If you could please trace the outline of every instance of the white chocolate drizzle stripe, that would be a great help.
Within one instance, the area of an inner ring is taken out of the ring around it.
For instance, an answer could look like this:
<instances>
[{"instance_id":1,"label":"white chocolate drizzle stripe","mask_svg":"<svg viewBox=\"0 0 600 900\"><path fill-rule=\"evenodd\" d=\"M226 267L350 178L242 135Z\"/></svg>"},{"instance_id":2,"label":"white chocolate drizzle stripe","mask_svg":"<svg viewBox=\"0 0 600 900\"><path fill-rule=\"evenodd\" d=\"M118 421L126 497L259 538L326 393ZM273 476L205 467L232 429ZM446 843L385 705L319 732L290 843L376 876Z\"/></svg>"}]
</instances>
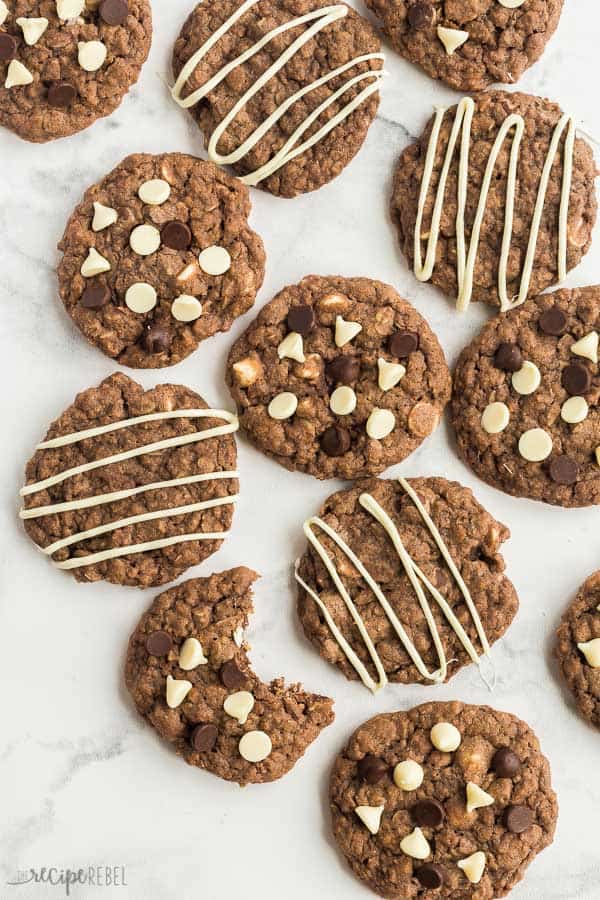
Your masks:
<instances>
[{"instance_id":1,"label":"white chocolate drizzle stripe","mask_svg":"<svg viewBox=\"0 0 600 900\"><path fill-rule=\"evenodd\" d=\"M234 503L239 499L239 495L229 495L221 498L216 498L182 506L162 509L127 517L117 521L107 523L63 538L42 549L43 554L50 555L63 548L119 529L143 522L189 514L203 510Z\"/></svg>"},{"instance_id":2,"label":"white chocolate drizzle stripe","mask_svg":"<svg viewBox=\"0 0 600 900\"><path fill-rule=\"evenodd\" d=\"M240 161L285 113L290 107L307 94L360 63L385 59L382 53L373 53L359 56L299 90L288 98L267 117L244 142L228 155L221 156L217 149L220 139L231 123L252 97L279 71L290 61L299 50L324 28L346 15L349 8L341 4L318 9L284 23L262 36L260 40L222 68L202 86L183 99L181 94L186 83L206 54L258 0L246 0L190 58L182 69L172 90L172 98L182 107L189 108L205 97L227 77L229 73L252 58L265 46L278 36L292 29L313 22L248 89L217 126L208 143L208 158L221 166ZM382 70L370 70L351 79L329 97L301 123L284 145L266 164L241 179L245 184L255 185L316 143L352 113L366 98L379 89L379 82L383 76ZM356 98L344 107L312 137L295 147L301 137L319 115L355 84L366 78L375 79Z\"/></svg>"},{"instance_id":3,"label":"white chocolate drizzle stripe","mask_svg":"<svg viewBox=\"0 0 600 900\"><path fill-rule=\"evenodd\" d=\"M437 187L424 265L421 250L421 233L424 210L433 171L442 122L448 108L436 107L422 178L414 236L414 273L419 281L428 281L433 273L448 175L459 133L461 137L458 177L456 228L457 244L457 277L458 285L457 308L462 311L467 308L472 299L474 274L482 227L494 171L500 151L510 131L514 128L507 179L505 218L498 277L498 289L502 312L515 308L525 301L529 291L544 206L552 168L563 132L567 129L565 141L559 218L558 251L558 281L563 282L567 273L567 226L572 177L575 134L575 123L572 117L563 115L555 128L541 175L518 296L510 300L507 293L507 270L513 232L514 208L517 186L517 170L521 143L525 128L525 121L521 115L512 114L503 123L489 156L485 172L467 254L464 219L467 197L471 129L475 106L473 98L462 98L458 105Z\"/></svg>"},{"instance_id":4,"label":"white chocolate drizzle stripe","mask_svg":"<svg viewBox=\"0 0 600 900\"><path fill-rule=\"evenodd\" d=\"M64 512L98 506L129 498L147 492L198 483L222 479L239 479L239 471L213 472L190 476L185 476L170 480L147 484L138 487L55 504L41 507L36 507L29 509L22 508L19 513L20 519L32 519Z\"/></svg>"},{"instance_id":5,"label":"white chocolate drizzle stripe","mask_svg":"<svg viewBox=\"0 0 600 900\"><path fill-rule=\"evenodd\" d=\"M186 542L205 540L223 540L229 532L215 532L213 533L196 533L180 535L138 544L114 548L96 553L83 557L78 557L54 564L58 569L67 570L92 565L110 559L138 553L142 553L175 545Z\"/></svg>"}]
</instances>

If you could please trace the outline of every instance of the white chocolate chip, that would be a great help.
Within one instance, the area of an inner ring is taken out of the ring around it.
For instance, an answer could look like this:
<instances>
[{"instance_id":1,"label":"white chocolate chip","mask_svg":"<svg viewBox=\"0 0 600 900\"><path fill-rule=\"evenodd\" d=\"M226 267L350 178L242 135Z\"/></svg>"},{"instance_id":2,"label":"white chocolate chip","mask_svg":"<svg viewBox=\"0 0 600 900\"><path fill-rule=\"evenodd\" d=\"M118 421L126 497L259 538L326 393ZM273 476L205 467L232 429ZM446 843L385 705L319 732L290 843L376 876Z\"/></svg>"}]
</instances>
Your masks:
<instances>
[{"instance_id":1,"label":"white chocolate chip","mask_svg":"<svg viewBox=\"0 0 600 900\"><path fill-rule=\"evenodd\" d=\"M495 802L495 798L480 788L479 786L472 782L468 782L466 788L466 809L468 813L470 813L479 808L490 806Z\"/></svg>"},{"instance_id":2,"label":"white chocolate chip","mask_svg":"<svg viewBox=\"0 0 600 900\"><path fill-rule=\"evenodd\" d=\"M397 363L391 363L382 358L378 358L378 385L381 390L387 391L396 386L406 373L406 369L404 365Z\"/></svg>"},{"instance_id":3,"label":"white chocolate chip","mask_svg":"<svg viewBox=\"0 0 600 900\"><path fill-rule=\"evenodd\" d=\"M138 195L142 202L149 205L160 205L166 202L170 198L171 188L168 182L162 179L153 179L145 182L138 188Z\"/></svg>"},{"instance_id":4,"label":"white chocolate chip","mask_svg":"<svg viewBox=\"0 0 600 900\"><path fill-rule=\"evenodd\" d=\"M478 884L482 877L486 864L486 856L482 851L478 851L470 856L457 862L457 866L463 870L470 883L474 884Z\"/></svg>"},{"instance_id":5,"label":"white chocolate chip","mask_svg":"<svg viewBox=\"0 0 600 900\"><path fill-rule=\"evenodd\" d=\"M384 809L384 805L375 807L371 806L357 806L354 811L357 816L363 823L371 834L374 835L378 833L380 826L381 819Z\"/></svg>"},{"instance_id":6,"label":"white chocolate chip","mask_svg":"<svg viewBox=\"0 0 600 900\"><path fill-rule=\"evenodd\" d=\"M34 46L46 30L49 23L48 19L44 17L33 18L20 17L16 19L16 23L22 30L25 42L29 46Z\"/></svg>"},{"instance_id":7,"label":"white chocolate chip","mask_svg":"<svg viewBox=\"0 0 600 900\"><path fill-rule=\"evenodd\" d=\"M142 256L147 256L155 252L160 247L160 233L154 226L143 224L133 229L130 235L129 243L134 252Z\"/></svg>"},{"instance_id":8,"label":"white chocolate chip","mask_svg":"<svg viewBox=\"0 0 600 900\"><path fill-rule=\"evenodd\" d=\"M200 641L193 637L189 637L184 643L181 648L179 656L179 667L185 671L190 671L200 665L206 665L208 661L204 654Z\"/></svg>"},{"instance_id":9,"label":"white chocolate chip","mask_svg":"<svg viewBox=\"0 0 600 900\"><path fill-rule=\"evenodd\" d=\"M166 680L166 700L169 708L174 709L180 706L192 688L192 683L185 679L175 679L169 674Z\"/></svg>"},{"instance_id":10,"label":"white chocolate chip","mask_svg":"<svg viewBox=\"0 0 600 900\"><path fill-rule=\"evenodd\" d=\"M231 266L231 258L229 253L225 248L217 246L212 246L203 250L199 256L199 262L200 266L205 273L209 275L216 276L221 275L228 271Z\"/></svg>"},{"instance_id":11,"label":"white chocolate chip","mask_svg":"<svg viewBox=\"0 0 600 900\"><path fill-rule=\"evenodd\" d=\"M587 417L589 409L588 404L584 397L578 396L572 396L564 402L561 408L561 418L566 422L570 424L576 424L582 422Z\"/></svg>"},{"instance_id":12,"label":"white chocolate chip","mask_svg":"<svg viewBox=\"0 0 600 900\"><path fill-rule=\"evenodd\" d=\"M551 436L544 430L540 428L533 428L523 433L520 437L518 447L520 455L529 462L539 462L547 458L551 453L553 444Z\"/></svg>"},{"instance_id":13,"label":"white chocolate chip","mask_svg":"<svg viewBox=\"0 0 600 900\"><path fill-rule=\"evenodd\" d=\"M357 402L356 394L353 389L347 386L338 386L333 392L330 398L330 409L337 415L347 415L351 413L355 410Z\"/></svg>"},{"instance_id":14,"label":"white chocolate chip","mask_svg":"<svg viewBox=\"0 0 600 900\"><path fill-rule=\"evenodd\" d=\"M369 437L373 439L380 440L384 438L392 432L395 426L395 418L393 414L390 410L375 407L370 414L366 424L366 431Z\"/></svg>"},{"instance_id":15,"label":"white chocolate chip","mask_svg":"<svg viewBox=\"0 0 600 900\"><path fill-rule=\"evenodd\" d=\"M250 356L243 359L233 364L232 369L237 383L242 387L247 387L255 383L263 374L263 367L259 358Z\"/></svg>"},{"instance_id":16,"label":"white chocolate chip","mask_svg":"<svg viewBox=\"0 0 600 900\"><path fill-rule=\"evenodd\" d=\"M599 466L600 466L600 446L596 448L595 453L596 461Z\"/></svg>"},{"instance_id":17,"label":"white chocolate chip","mask_svg":"<svg viewBox=\"0 0 600 900\"><path fill-rule=\"evenodd\" d=\"M437 34L439 39L445 47L447 55L453 55L455 51L469 39L469 33L465 31L438 26L437 29Z\"/></svg>"},{"instance_id":18,"label":"white chocolate chip","mask_svg":"<svg viewBox=\"0 0 600 900\"><path fill-rule=\"evenodd\" d=\"M114 224L118 219L118 215L116 210L110 207L107 207L97 201L93 203L94 213L92 224L92 229L94 232L98 232Z\"/></svg>"},{"instance_id":19,"label":"white chocolate chip","mask_svg":"<svg viewBox=\"0 0 600 900\"><path fill-rule=\"evenodd\" d=\"M532 394L539 386L541 382L541 375L537 366L533 363L529 361L525 361L522 366L518 371L514 372L511 379L513 388L520 394L526 396Z\"/></svg>"},{"instance_id":20,"label":"white chocolate chip","mask_svg":"<svg viewBox=\"0 0 600 900\"><path fill-rule=\"evenodd\" d=\"M93 40L94 41L78 42L78 61L81 68L88 72L94 72L100 69L106 60L107 52L107 48L101 41Z\"/></svg>"},{"instance_id":21,"label":"white chocolate chip","mask_svg":"<svg viewBox=\"0 0 600 900\"><path fill-rule=\"evenodd\" d=\"M400 842L400 848L403 853L412 858L420 860L426 859L431 853L431 848L421 829L417 827Z\"/></svg>"},{"instance_id":22,"label":"white chocolate chip","mask_svg":"<svg viewBox=\"0 0 600 900\"><path fill-rule=\"evenodd\" d=\"M248 717L254 706L255 701L252 693L245 691L239 691L227 696L223 704L223 708L226 714L236 719L240 725L246 724Z\"/></svg>"},{"instance_id":23,"label":"white chocolate chip","mask_svg":"<svg viewBox=\"0 0 600 900\"><path fill-rule=\"evenodd\" d=\"M88 256L81 266L80 272L83 277L88 278L108 271L112 268L110 262L106 259L93 247L90 247L88 252Z\"/></svg>"},{"instance_id":24,"label":"white chocolate chip","mask_svg":"<svg viewBox=\"0 0 600 900\"><path fill-rule=\"evenodd\" d=\"M125 296L125 301L128 308L135 313L143 314L148 312L156 306L157 300L157 293L153 286L147 283L141 282L132 284L127 290Z\"/></svg>"},{"instance_id":25,"label":"white chocolate chip","mask_svg":"<svg viewBox=\"0 0 600 900\"><path fill-rule=\"evenodd\" d=\"M181 295L173 301L171 308L171 313L176 320L183 322L189 322L194 321L199 318L202 313L202 304L198 299L190 295Z\"/></svg>"},{"instance_id":26,"label":"white chocolate chip","mask_svg":"<svg viewBox=\"0 0 600 900\"><path fill-rule=\"evenodd\" d=\"M446 722L439 722L431 729L430 736L431 741L434 747L442 752L453 752L459 747L462 739L460 732L453 724Z\"/></svg>"},{"instance_id":27,"label":"white chocolate chip","mask_svg":"<svg viewBox=\"0 0 600 900\"><path fill-rule=\"evenodd\" d=\"M85 0L56 0L56 5L58 17L63 21L67 21L79 17L85 9Z\"/></svg>"},{"instance_id":28,"label":"white chocolate chip","mask_svg":"<svg viewBox=\"0 0 600 900\"><path fill-rule=\"evenodd\" d=\"M271 418L278 420L284 420L289 418L295 414L298 404L297 396L290 392L282 392L272 399L268 407L268 413Z\"/></svg>"},{"instance_id":29,"label":"white chocolate chip","mask_svg":"<svg viewBox=\"0 0 600 900\"><path fill-rule=\"evenodd\" d=\"M232 636L235 643L238 648L241 648L243 644L243 637L244 631L242 626L238 626L234 631Z\"/></svg>"},{"instance_id":30,"label":"white chocolate chip","mask_svg":"<svg viewBox=\"0 0 600 900\"><path fill-rule=\"evenodd\" d=\"M263 732L258 730L245 733L239 743L238 747L240 755L248 762L260 762L268 757L272 750L272 742L268 735Z\"/></svg>"},{"instance_id":31,"label":"white chocolate chip","mask_svg":"<svg viewBox=\"0 0 600 900\"><path fill-rule=\"evenodd\" d=\"M338 348L340 348L348 343L362 331L362 327L359 323L345 320L342 315L337 315L335 327L335 343Z\"/></svg>"},{"instance_id":32,"label":"white chocolate chip","mask_svg":"<svg viewBox=\"0 0 600 900\"><path fill-rule=\"evenodd\" d=\"M8 8L4 0L0 0L0 25L2 25L6 20L8 16L9 12Z\"/></svg>"},{"instance_id":33,"label":"white chocolate chip","mask_svg":"<svg viewBox=\"0 0 600 900\"><path fill-rule=\"evenodd\" d=\"M397 764L394 769L393 774L393 780L397 787L404 791L414 791L420 787L424 778L424 772L422 766L414 760L408 759Z\"/></svg>"},{"instance_id":34,"label":"white chocolate chip","mask_svg":"<svg viewBox=\"0 0 600 900\"><path fill-rule=\"evenodd\" d=\"M581 357L586 358L596 364L598 363L598 353L599 337L597 332L592 331L570 347L572 353Z\"/></svg>"},{"instance_id":35,"label":"white chocolate chip","mask_svg":"<svg viewBox=\"0 0 600 900\"><path fill-rule=\"evenodd\" d=\"M487 406L482 415L481 420L481 427L489 434L496 434L502 432L507 426L509 422L510 416L508 408L503 402L493 402Z\"/></svg>"},{"instance_id":36,"label":"white chocolate chip","mask_svg":"<svg viewBox=\"0 0 600 900\"><path fill-rule=\"evenodd\" d=\"M587 642L577 644L578 649L583 653L588 664L593 668L600 668L600 637Z\"/></svg>"},{"instance_id":37,"label":"white chocolate chip","mask_svg":"<svg viewBox=\"0 0 600 900\"><path fill-rule=\"evenodd\" d=\"M301 335L296 332L290 332L279 344L277 352L280 359L286 358L290 358L301 363L305 363L305 356L303 350L303 340Z\"/></svg>"},{"instance_id":38,"label":"white chocolate chip","mask_svg":"<svg viewBox=\"0 0 600 900\"><path fill-rule=\"evenodd\" d=\"M33 76L29 71L20 61L13 59L9 64L4 87L8 89L17 86L22 86L27 85L33 82Z\"/></svg>"},{"instance_id":39,"label":"white chocolate chip","mask_svg":"<svg viewBox=\"0 0 600 900\"><path fill-rule=\"evenodd\" d=\"M319 307L322 312L342 312L349 307L350 301L346 295L334 292L323 297L319 301Z\"/></svg>"},{"instance_id":40,"label":"white chocolate chip","mask_svg":"<svg viewBox=\"0 0 600 900\"><path fill-rule=\"evenodd\" d=\"M514 9L520 7L526 0L499 0L500 4L506 8L510 9Z\"/></svg>"},{"instance_id":41,"label":"white chocolate chip","mask_svg":"<svg viewBox=\"0 0 600 900\"><path fill-rule=\"evenodd\" d=\"M186 281L198 274L199 276L199 269L196 263L190 263L186 266L185 266L177 276L177 281L182 282Z\"/></svg>"}]
</instances>

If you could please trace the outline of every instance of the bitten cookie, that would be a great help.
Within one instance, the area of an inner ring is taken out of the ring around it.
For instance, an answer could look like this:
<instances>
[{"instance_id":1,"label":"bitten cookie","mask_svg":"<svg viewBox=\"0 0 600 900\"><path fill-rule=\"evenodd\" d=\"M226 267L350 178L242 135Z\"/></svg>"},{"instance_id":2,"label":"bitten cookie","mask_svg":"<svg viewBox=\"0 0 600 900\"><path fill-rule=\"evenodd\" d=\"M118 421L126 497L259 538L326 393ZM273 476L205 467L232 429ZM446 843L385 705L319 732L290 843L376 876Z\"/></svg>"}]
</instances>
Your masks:
<instances>
[{"instance_id":1,"label":"bitten cookie","mask_svg":"<svg viewBox=\"0 0 600 900\"><path fill-rule=\"evenodd\" d=\"M260 681L250 668L242 635L252 609L252 584L259 576L248 568L240 567L210 577L190 580L159 595L140 621L129 642L125 673L126 683L139 712L187 763L241 785L274 781L289 771L323 729L334 720L330 698L304 692L299 684L285 688L282 678L268 684Z\"/></svg>"},{"instance_id":2,"label":"bitten cookie","mask_svg":"<svg viewBox=\"0 0 600 900\"><path fill-rule=\"evenodd\" d=\"M21 490L25 505L20 514L28 535L59 569L71 572L78 581L90 582L102 580L145 588L171 581L218 550L230 526L239 488L234 433L238 426L236 417L227 411L210 409L199 395L183 385L160 385L148 391L121 373L115 373L97 387L83 391L50 428L26 468L26 485Z\"/></svg>"},{"instance_id":3,"label":"bitten cookie","mask_svg":"<svg viewBox=\"0 0 600 900\"><path fill-rule=\"evenodd\" d=\"M555 651L562 673L574 697L581 714L593 725L600 728L600 572L596 572L586 580L574 601L565 612L557 632L557 640Z\"/></svg>"},{"instance_id":4,"label":"bitten cookie","mask_svg":"<svg viewBox=\"0 0 600 900\"><path fill-rule=\"evenodd\" d=\"M564 0L419 0L366 0L368 6L382 22L382 27L395 49L409 61L418 65L431 77L440 80L461 91L478 91L498 82L512 84L517 82L526 69L539 59L558 25Z\"/></svg>"},{"instance_id":5,"label":"bitten cookie","mask_svg":"<svg viewBox=\"0 0 600 900\"><path fill-rule=\"evenodd\" d=\"M278 196L289 197L317 189L335 178L359 151L376 114L383 61L379 40L369 23L344 3L329 5L319 0L203 0L189 16L176 43L173 55L173 67L176 80L172 93L174 101L190 111L204 135L209 159L221 165L231 165L245 184L258 186Z\"/></svg>"},{"instance_id":6,"label":"bitten cookie","mask_svg":"<svg viewBox=\"0 0 600 900\"><path fill-rule=\"evenodd\" d=\"M348 679L359 679L374 693L390 682L441 683L471 661L481 666L484 679L489 647L506 632L519 607L514 587L504 574L505 564L499 548L511 533L476 501L471 491L455 482L433 477L391 480L370 479L328 497L318 514L303 523L308 546L295 571L299 587L297 610L304 632L325 660L337 666Z\"/></svg>"},{"instance_id":7,"label":"bitten cookie","mask_svg":"<svg viewBox=\"0 0 600 900\"><path fill-rule=\"evenodd\" d=\"M336 761L330 778L330 804L334 837L353 872L375 892L391 900L407 900L423 896L444 900L489 900L506 896L523 877L533 858L553 841L558 811L548 763L531 728L513 715L484 706L436 702L423 704L408 711L375 716L357 729Z\"/></svg>"},{"instance_id":8,"label":"bitten cookie","mask_svg":"<svg viewBox=\"0 0 600 900\"><path fill-rule=\"evenodd\" d=\"M401 248L419 281L430 281L457 301L457 308L464 311L472 301L484 301L505 311L521 304L551 285L562 281L589 249L597 208L595 192L596 169L591 148L575 135L576 123L555 104L528 94L493 91L465 98L449 110L439 106L418 142L403 151L395 173L391 209Z\"/></svg>"},{"instance_id":9,"label":"bitten cookie","mask_svg":"<svg viewBox=\"0 0 600 900\"><path fill-rule=\"evenodd\" d=\"M0 123L28 141L44 142L79 132L116 109L129 89L137 80L150 48L152 29L150 0L4 0L0 4Z\"/></svg>"},{"instance_id":10,"label":"bitten cookie","mask_svg":"<svg viewBox=\"0 0 600 900\"><path fill-rule=\"evenodd\" d=\"M462 351L454 376L452 415L460 453L475 472L488 483L508 493L567 507L600 504L600 378L598 362L598 348L600 325L600 287L588 287L542 295L519 309L489 321L474 341Z\"/></svg>"},{"instance_id":11,"label":"bitten cookie","mask_svg":"<svg viewBox=\"0 0 600 900\"><path fill-rule=\"evenodd\" d=\"M213 165L183 153L157 155L137 154L128 157L86 194L71 216L58 249L64 253L58 269L59 289L65 308L88 341L123 365L140 368L159 368L177 363L194 351L202 340L220 331L227 331L235 320L252 306L264 276L265 255L260 237L248 225L250 202L248 189Z\"/></svg>"},{"instance_id":12,"label":"bitten cookie","mask_svg":"<svg viewBox=\"0 0 600 900\"><path fill-rule=\"evenodd\" d=\"M440 344L423 317L388 285L365 278L309 276L296 285L286 287L262 309L255 321L234 345L229 355L227 380L238 408L241 426L260 449L287 468L301 470L322 479L336 477L351 479L380 472L408 456L437 426L449 397L449 374Z\"/></svg>"}]
</instances>

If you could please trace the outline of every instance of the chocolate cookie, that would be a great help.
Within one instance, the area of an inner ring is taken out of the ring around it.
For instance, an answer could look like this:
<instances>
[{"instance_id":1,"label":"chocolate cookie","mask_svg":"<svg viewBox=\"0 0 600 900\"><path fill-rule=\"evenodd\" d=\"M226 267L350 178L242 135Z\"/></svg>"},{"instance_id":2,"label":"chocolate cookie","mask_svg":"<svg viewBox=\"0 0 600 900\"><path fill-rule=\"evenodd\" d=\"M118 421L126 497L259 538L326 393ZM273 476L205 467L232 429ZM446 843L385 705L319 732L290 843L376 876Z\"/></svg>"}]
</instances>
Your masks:
<instances>
[{"instance_id":1,"label":"chocolate cookie","mask_svg":"<svg viewBox=\"0 0 600 900\"><path fill-rule=\"evenodd\" d=\"M521 879L536 854L552 843L558 812L548 761L542 754L536 736L526 724L513 715L484 706L436 702L420 705L410 710L375 716L357 729L336 761L330 778L330 804L334 836L352 871L376 893L393 900L430 896L437 900L488 899L506 896Z\"/></svg>"},{"instance_id":2,"label":"chocolate cookie","mask_svg":"<svg viewBox=\"0 0 600 900\"><path fill-rule=\"evenodd\" d=\"M0 4L0 123L28 141L43 142L67 136L84 129L116 109L131 86L137 81L141 67L148 55L153 31L150 0L7 0Z\"/></svg>"},{"instance_id":3,"label":"chocolate cookie","mask_svg":"<svg viewBox=\"0 0 600 900\"><path fill-rule=\"evenodd\" d=\"M255 321L234 345L229 355L227 380L238 409L242 427L261 450L287 468L303 471L320 478L355 478L380 472L408 456L437 426L449 396L449 375L441 346L424 319L387 284L363 278L308 276L296 285L286 287L262 309Z\"/></svg>"},{"instance_id":4,"label":"chocolate cookie","mask_svg":"<svg viewBox=\"0 0 600 900\"><path fill-rule=\"evenodd\" d=\"M374 693L390 682L441 683L471 661L482 667L491 645L505 633L517 611L518 599L513 586L504 574L505 563L499 549L511 533L478 504L471 491L457 483L436 477L392 480L371 479L329 496L316 516L303 523L309 546L297 565L296 578L299 584L298 613L305 633L324 659L338 667L348 679L359 679Z\"/></svg>"},{"instance_id":5,"label":"chocolate cookie","mask_svg":"<svg viewBox=\"0 0 600 900\"><path fill-rule=\"evenodd\" d=\"M596 572L586 580L573 603L567 608L557 632L557 640L555 651L563 675L574 696L581 714L592 724L600 728L600 572Z\"/></svg>"},{"instance_id":6,"label":"chocolate cookie","mask_svg":"<svg viewBox=\"0 0 600 900\"><path fill-rule=\"evenodd\" d=\"M332 702L329 698L304 692L299 684L285 688L283 678L265 684L251 671L242 634L252 610L252 584L259 576L248 568L240 567L210 577L190 580L159 595L141 619L129 642L125 674L126 683L139 712L187 763L242 785L274 781L290 770L323 729L333 721Z\"/></svg>"},{"instance_id":7,"label":"chocolate cookie","mask_svg":"<svg viewBox=\"0 0 600 900\"><path fill-rule=\"evenodd\" d=\"M173 66L176 82L171 95L180 106L188 108L204 135L209 159L221 165L230 165L246 185L260 186L274 194L289 198L318 188L335 178L357 153L376 114L383 61L379 41L371 25L343 2L331 5L319 0L205 0L190 14L174 47Z\"/></svg>"},{"instance_id":8,"label":"chocolate cookie","mask_svg":"<svg viewBox=\"0 0 600 900\"><path fill-rule=\"evenodd\" d=\"M21 490L25 505L20 514L29 536L59 569L70 571L79 582L104 580L119 584L148 587L171 581L218 550L230 526L239 488L234 433L238 426L236 417L227 411L210 409L199 395L185 386L160 385L148 391L121 373L115 373L97 387L83 391L50 428L26 468L26 486Z\"/></svg>"},{"instance_id":9,"label":"chocolate cookie","mask_svg":"<svg viewBox=\"0 0 600 900\"><path fill-rule=\"evenodd\" d=\"M419 281L431 281L446 294L457 299L457 307L464 311L471 301L484 301L505 311L519 305L551 285L565 279L568 270L577 265L590 247L597 206L595 191L596 170L591 148L575 135L575 121L553 103L527 94L490 91L464 100L449 110L439 107L420 140L402 152L395 174L391 210L399 235L400 246Z\"/></svg>"},{"instance_id":10,"label":"chocolate cookie","mask_svg":"<svg viewBox=\"0 0 600 900\"><path fill-rule=\"evenodd\" d=\"M598 364L598 333L600 329L600 286L546 293L519 309L489 321L474 341L462 351L454 376L452 415L460 453L477 474L491 485L508 493L567 507L600 504L600 376Z\"/></svg>"},{"instance_id":11,"label":"chocolate cookie","mask_svg":"<svg viewBox=\"0 0 600 900\"><path fill-rule=\"evenodd\" d=\"M409 61L418 65L429 75L461 91L480 91L494 83L516 83L527 68L539 59L558 25L564 0L425 0L366 0L368 6L381 21L383 29L396 50Z\"/></svg>"},{"instance_id":12,"label":"chocolate cookie","mask_svg":"<svg viewBox=\"0 0 600 900\"><path fill-rule=\"evenodd\" d=\"M265 258L261 239L248 225L250 202L248 189L213 165L182 153L157 155L137 154L128 157L99 183L89 189L71 217L58 248L64 253L58 269L59 289L66 310L89 342L123 365L140 368L159 368L177 363L193 352L201 341L219 331L227 331L235 320L252 306L263 279Z\"/></svg>"}]
</instances>

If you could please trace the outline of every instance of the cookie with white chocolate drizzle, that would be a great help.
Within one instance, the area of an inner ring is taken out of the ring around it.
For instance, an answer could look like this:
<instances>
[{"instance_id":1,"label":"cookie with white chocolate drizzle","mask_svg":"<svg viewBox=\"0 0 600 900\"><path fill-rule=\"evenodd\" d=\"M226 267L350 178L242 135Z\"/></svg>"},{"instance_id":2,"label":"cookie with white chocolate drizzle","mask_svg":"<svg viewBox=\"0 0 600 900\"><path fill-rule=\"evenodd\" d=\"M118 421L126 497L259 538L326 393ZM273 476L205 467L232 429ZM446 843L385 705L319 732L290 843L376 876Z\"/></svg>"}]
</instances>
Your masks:
<instances>
[{"instance_id":1,"label":"cookie with white chocolate drizzle","mask_svg":"<svg viewBox=\"0 0 600 900\"><path fill-rule=\"evenodd\" d=\"M189 764L241 785L273 781L288 772L325 727L333 721L332 702L329 698L304 691L300 685L285 686L282 678L266 683L261 681L250 668L243 633L253 608L252 584L259 576L248 568L240 567L207 577L189 580L159 595L141 619L129 641L125 671L125 681L139 712L157 732Z\"/></svg>"},{"instance_id":2,"label":"cookie with white chocolate drizzle","mask_svg":"<svg viewBox=\"0 0 600 900\"><path fill-rule=\"evenodd\" d=\"M289 198L319 188L338 175L359 150L377 110L383 60L378 39L370 24L344 3L329 5L313 0L205 0L191 13L176 43L173 56L175 83L172 92L174 101L191 112L205 136L209 159L221 165L231 165L245 184L259 186L275 194Z\"/></svg>"},{"instance_id":3,"label":"cookie with white chocolate drizzle","mask_svg":"<svg viewBox=\"0 0 600 900\"><path fill-rule=\"evenodd\" d=\"M510 532L477 503L471 492L457 483L436 477L392 480L372 479L330 496L317 515L303 523L309 546L297 565L298 613L305 633L324 659L338 667L350 679L359 679L374 693L390 682L437 684L445 681L469 661L481 667L482 677L487 680L492 667L488 655L492 644L506 631L518 609L517 594L505 574L500 548Z\"/></svg>"},{"instance_id":4,"label":"cookie with white chocolate drizzle","mask_svg":"<svg viewBox=\"0 0 600 900\"><path fill-rule=\"evenodd\" d=\"M484 301L505 311L519 305L549 286L563 280L589 249L597 207L594 184L597 175L591 148L575 134L575 121L549 101L524 94L491 91L463 100L453 109L438 108L420 140L402 153L396 170L392 198L392 217L398 229L400 245L419 281L430 281L455 300L459 310L465 310L471 302Z\"/></svg>"},{"instance_id":5,"label":"cookie with white chocolate drizzle","mask_svg":"<svg viewBox=\"0 0 600 900\"><path fill-rule=\"evenodd\" d=\"M119 584L146 587L171 581L218 550L229 529L239 489L234 433L238 428L237 417L226 410L210 409L200 396L184 386L160 385L147 392L122 373L115 373L97 387L83 391L49 429L26 468L26 485L20 490L25 502L20 514L28 535L57 568L72 573L78 581L91 582L103 579Z\"/></svg>"}]
</instances>

